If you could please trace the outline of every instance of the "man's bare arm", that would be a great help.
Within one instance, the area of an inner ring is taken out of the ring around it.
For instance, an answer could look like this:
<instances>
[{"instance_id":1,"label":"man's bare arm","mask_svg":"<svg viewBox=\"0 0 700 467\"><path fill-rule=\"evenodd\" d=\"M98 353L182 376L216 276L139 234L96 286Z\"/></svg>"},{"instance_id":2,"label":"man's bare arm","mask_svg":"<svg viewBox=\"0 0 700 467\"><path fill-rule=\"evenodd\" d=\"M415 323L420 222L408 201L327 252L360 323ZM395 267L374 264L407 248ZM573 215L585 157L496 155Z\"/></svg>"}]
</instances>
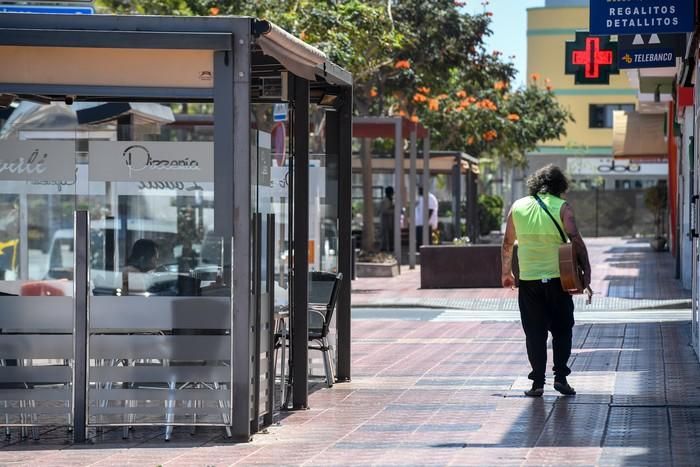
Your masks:
<instances>
[{"instance_id":1,"label":"man's bare arm","mask_svg":"<svg viewBox=\"0 0 700 467\"><path fill-rule=\"evenodd\" d=\"M512 271L512 265L514 248L514 244L517 238L514 225L512 218L512 211L508 213L505 232L502 245L502 283L503 287L513 287L515 283L514 277Z\"/></svg>"},{"instance_id":2,"label":"man's bare arm","mask_svg":"<svg viewBox=\"0 0 700 467\"><path fill-rule=\"evenodd\" d=\"M587 249L583 239L577 227L572 207L567 202L562 206L561 213L561 217L565 230L571 241L575 246L579 262L583 265L584 273L584 287L588 287L590 285L591 277L591 269Z\"/></svg>"}]
</instances>

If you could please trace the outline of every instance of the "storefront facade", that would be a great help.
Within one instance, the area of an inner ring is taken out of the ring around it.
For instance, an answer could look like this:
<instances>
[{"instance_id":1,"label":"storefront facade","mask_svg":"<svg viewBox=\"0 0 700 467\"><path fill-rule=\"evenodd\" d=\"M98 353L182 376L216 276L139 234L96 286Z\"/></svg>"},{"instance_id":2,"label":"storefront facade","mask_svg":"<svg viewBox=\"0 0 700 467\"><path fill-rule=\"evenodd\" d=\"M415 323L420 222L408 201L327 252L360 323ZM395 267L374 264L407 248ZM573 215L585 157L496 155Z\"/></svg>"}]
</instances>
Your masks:
<instances>
[{"instance_id":1,"label":"storefront facade","mask_svg":"<svg viewBox=\"0 0 700 467\"><path fill-rule=\"evenodd\" d=\"M298 409L307 406L309 365L308 342L308 273L315 270L350 274L350 161L351 77L319 52L266 22L249 18L77 17L2 14L0 18L0 121L0 208L4 214L0 234L0 399L6 410L0 425L12 427L70 426L79 443L93 427L155 425L161 426L196 425L222 426L234 438L246 440L263 425L270 424L282 398ZM338 379L350 378L350 284L341 284L336 313ZM278 395L279 363L275 364L276 323L290 314L293 391Z\"/></svg>"}]
</instances>

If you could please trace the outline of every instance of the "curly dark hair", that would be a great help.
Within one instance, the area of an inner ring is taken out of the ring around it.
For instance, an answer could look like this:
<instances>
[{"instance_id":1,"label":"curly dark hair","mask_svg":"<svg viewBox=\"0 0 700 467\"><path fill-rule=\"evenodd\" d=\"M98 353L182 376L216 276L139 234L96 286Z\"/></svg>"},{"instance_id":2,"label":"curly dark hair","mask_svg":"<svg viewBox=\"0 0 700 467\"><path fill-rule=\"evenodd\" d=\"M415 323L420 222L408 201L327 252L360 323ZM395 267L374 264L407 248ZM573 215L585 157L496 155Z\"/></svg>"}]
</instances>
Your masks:
<instances>
[{"instance_id":1,"label":"curly dark hair","mask_svg":"<svg viewBox=\"0 0 700 467\"><path fill-rule=\"evenodd\" d=\"M527 183L529 194L532 196L537 194L548 193L555 196L559 196L567 191L570 183L560 168L552 164L550 164L539 169L528 178Z\"/></svg>"}]
</instances>

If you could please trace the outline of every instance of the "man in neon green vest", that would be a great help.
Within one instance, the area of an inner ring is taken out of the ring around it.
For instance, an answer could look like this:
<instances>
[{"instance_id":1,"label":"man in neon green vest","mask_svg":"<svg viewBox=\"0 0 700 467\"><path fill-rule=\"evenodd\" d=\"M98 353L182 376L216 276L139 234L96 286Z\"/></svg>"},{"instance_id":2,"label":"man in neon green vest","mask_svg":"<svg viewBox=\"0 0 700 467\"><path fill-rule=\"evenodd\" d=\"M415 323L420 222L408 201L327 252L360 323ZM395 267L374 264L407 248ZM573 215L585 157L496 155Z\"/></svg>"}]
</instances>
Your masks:
<instances>
[{"instance_id":1,"label":"man in neon green vest","mask_svg":"<svg viewBox=\"0 0 700 467\"><path fill-rule=\"evenodd\" d=\"M502 286L511 288L516 285L512 269L514 245L518 241L519 287L518 299L522 325L526 338L527 355L533 371L527 377L533 381L531 390L524 391L527 396L540 397L544 393L548 330L552 335L552 342L555 380L554 389L565 395L574 395L576 390L568 384L567 377L571 371L567 365L571 352L574 307L572 297L561 288L558 258L558 250L562 242L563 230L578 250L580 263L584 265L584 288L590 285L591 269L585 244L577 228L572 207L562 198L568 188L568 180L559 168L551 164L536 171L527 181L529 196L516 200L508 215L502 248Z\"/></svg>"}]
</instances>

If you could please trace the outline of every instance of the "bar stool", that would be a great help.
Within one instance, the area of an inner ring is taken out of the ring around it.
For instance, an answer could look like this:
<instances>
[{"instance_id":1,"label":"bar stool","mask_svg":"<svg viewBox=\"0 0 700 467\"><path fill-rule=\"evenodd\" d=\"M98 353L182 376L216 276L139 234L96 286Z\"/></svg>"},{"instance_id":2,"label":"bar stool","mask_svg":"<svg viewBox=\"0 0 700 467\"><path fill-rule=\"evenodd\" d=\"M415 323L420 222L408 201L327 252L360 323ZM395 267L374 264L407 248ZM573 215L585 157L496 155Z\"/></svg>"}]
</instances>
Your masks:
<instances>
[{"instance_id":1,"label":"bar stool","mask_svg":"<svg viewBox=\"0 0 700 467\"><path fill-rule=\"evenodd\" d=\"M34 441L39 440L39 436L38 429L36 425L37 421L37 415L33 411L30 415L21 411L19 414L21 427L20 428L20 434L21 438L27 438L27 426L25 426L29 417L33 426L31 426L32 438ZM36 401L29 399L23 399L17 401L20 409L25 408L36 408ZM8 364L6 359L0 359L0 367L17 366L19 367L26 366L26 359L21 359L15 360L16 365L8 365ZM5 428L5 434L6 438L11 438L10 416L7 410L5 412L5 422L7 426ZM23 383L9 383L12 384L22 385L25 390L30 391L30 384L25 382ZM9 409L8 401L4 400L4 407Z\"/></svg>"}]
</instances>

